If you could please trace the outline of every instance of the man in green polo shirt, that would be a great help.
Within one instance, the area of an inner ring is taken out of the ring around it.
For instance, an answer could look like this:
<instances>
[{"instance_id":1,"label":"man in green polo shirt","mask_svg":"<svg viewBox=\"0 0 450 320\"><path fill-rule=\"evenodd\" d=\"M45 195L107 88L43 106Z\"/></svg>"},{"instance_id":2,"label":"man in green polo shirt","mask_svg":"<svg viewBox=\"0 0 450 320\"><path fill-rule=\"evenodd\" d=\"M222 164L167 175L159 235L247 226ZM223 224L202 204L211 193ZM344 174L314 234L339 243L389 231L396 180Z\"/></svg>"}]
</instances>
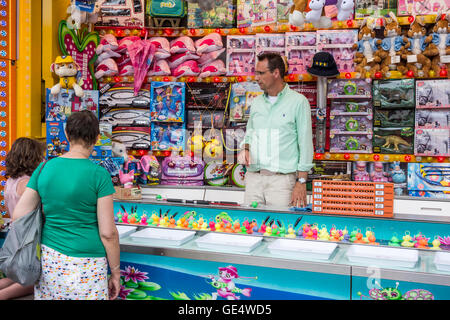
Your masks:
<instances>
[{"instance_id":1,"label":"man in green polo shirt","mask_svg":"<svg viewBox=\"0 0 450 320\"><path fill-rule=\"evenodd\" d=\"M286 68L285 59L276 53L262 53L258 58L255 73L257 82L264 93L253 100L242 151L238 154L238 161L247 166L246 180L245 203L250 205L253 201L270 206L283 207L290 206L303 207L307 205L306 182L308 172L313 166L313 149L310 105L305 96L290 89L284 79Z\"/></svg>"}]
</instances>

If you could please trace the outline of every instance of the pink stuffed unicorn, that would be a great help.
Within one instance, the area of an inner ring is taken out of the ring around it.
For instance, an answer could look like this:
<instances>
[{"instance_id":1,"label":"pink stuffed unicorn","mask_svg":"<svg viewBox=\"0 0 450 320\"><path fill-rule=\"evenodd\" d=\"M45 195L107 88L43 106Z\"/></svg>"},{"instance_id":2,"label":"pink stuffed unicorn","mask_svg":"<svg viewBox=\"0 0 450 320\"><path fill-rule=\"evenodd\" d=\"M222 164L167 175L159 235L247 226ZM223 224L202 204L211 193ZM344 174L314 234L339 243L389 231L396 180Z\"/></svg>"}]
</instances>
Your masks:
<instances>
[{"instance_id":1,"label":"pink stuffed unicorn","mask_svg":"<svg viewBox=\"0 0 450 320\"><path fill-rule=\"evenodd\" d=\"M119 170L119 179L122 185L123 183L125 189L126 188L131 188L133 187L134 175L134 170L132 170L126 174L124 174L122 170Z\"/></svg>"},{"instance_id":2,"label":"pink stuffed unicorn","mask_svg":"<svg viewBox=\"0 0 450 320\"><path fill-rule=\"evenodd\" d=\"M200 73L200 69L197 62L194 60L188 60L179 65L176 69L173 70L172 75L177 78L183 76L196 76Z\"/></svg>"},{"instance_id":3,"label":"pink stuffed unicorn","mask_svg":"<svg viewBox=\"0 0 450 320\"><path fill-rule=\"evenodd\" d=\"M211 33L206 36L196 41L195 44L197 50L197 54L201 54L210 52L218 50L222 48L223 48L223 44L221 35L217 33Z\"/></svg>"},{"instance_id":4,"label":"pink stuffed unicorn","mask_svg":"<svg viewBox=\"0 0 450 320\"><path fill-rule=\"evenodd\" d=\"M210 63L203 66L201 70L201 72L199 76L201 78L215 76L221 75L225 74L227 70L223 61L217 59Z\"/></svg>"}]
</instances>

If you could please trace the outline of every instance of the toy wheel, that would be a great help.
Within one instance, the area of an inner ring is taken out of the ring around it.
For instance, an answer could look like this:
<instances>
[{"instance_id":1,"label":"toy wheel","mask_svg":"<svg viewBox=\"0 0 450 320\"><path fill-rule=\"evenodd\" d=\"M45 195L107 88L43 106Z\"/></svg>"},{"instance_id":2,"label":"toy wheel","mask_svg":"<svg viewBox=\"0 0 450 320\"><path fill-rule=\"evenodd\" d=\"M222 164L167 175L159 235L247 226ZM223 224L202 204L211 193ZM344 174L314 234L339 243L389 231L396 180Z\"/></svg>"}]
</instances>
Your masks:
<instances>
[{"instance_id":1,"label":"toy wheel","mask_svg":"<svg viewBox=\"0 0 450 320\"><path fill-rule=\"evenodd\" d=\"M232 170L231 178L234 184L239 187L241 188L245 188L245 174L247 170L246 169L242 164L236 164Z\"/></svg>"},{"instance_id":2,"label":"toy wheel","mask_svg":"<svg viewBox=\"0 0 450 320\"><path fill-rule=\"evenodd\" d=\"M220 162L212 161L206 165L204 171L205 181L208 185L213 186L222 186L228 183L229 178L226 176L227 177L220 176L220 174L215 173L220 170L220 168L224 165Z\"/></svg>"}]
</instances>

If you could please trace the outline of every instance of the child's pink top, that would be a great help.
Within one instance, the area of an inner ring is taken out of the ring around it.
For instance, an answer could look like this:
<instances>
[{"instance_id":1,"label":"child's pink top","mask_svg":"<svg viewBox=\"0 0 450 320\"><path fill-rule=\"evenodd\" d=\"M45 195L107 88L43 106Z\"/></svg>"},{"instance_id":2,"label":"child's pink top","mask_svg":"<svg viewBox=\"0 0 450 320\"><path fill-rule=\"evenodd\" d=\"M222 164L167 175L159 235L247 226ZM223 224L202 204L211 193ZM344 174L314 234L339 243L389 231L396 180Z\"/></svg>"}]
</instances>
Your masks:
<instances>
[{"instance_id":1,"label":"child's pink top","mask_svg":"<svg viewBox=\"0 0 450 320\"><path fill-rule=\"evenodd\" d=\"M20 198L20 197L17 193L17 186L20 181L24 179L28 179L31 177L27 175L25 175L18 178L9 178L7 179L5 188L4 197L7 209L10 216L10 218L16 205Z\"/></svg>"}]
</instances>

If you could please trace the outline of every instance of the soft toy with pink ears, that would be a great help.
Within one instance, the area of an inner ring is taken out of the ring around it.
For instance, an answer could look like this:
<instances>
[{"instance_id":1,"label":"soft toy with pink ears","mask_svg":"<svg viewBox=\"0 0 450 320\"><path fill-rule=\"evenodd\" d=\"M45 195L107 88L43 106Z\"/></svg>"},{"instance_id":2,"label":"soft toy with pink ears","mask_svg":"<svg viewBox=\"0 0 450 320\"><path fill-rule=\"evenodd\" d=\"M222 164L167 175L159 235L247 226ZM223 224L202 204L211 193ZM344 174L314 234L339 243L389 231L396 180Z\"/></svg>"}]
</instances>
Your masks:
<instances>
[{"instance_id":1,"label":"soft toy with pink ears","mask_svg":"<svg viewBox=\"0 0 450 320\"><path fill-rule=\"evenodd\" d=\"M217 59L210 63L203 66L200 73L199 77L202 78L214 76L224 75L227 71L224 62L221 60Z\"/></svg>"},{"instance_id":2,"label":"soft toy with pink ears","mask_svg":"<svg viewBox=\"0 0 450 320\"><path fill-rule=\"evenodd\" d=\"M126 188L131 188L133 187L134 175L135 170L132 170L125 174L122 170L119 170L119 179L122 185L123 183L125 189Z\"/></svg>"},{"instance_id":3,"label":"soft toy with pink ears","mask_svg":"<svg viewBox=\"0 0 450 320\"><path fill-rule=\"evenodd\" d=\"M218 33L211 33L206 36L194 42L197 50L197 54L201 54L208 53L214 51L220 50L223 46L222 38L220 34Z\"/></svg>"},{"instance_id":4,"label":"soft toy with pink ears","mask_svg":"<svg viewBox=\"0 0 450 320\"><path fill-rule=\"evenodd\" d=\"M191 76L197 76L200 72L200 68L198 67L198 63L194 60L188 60L190 61L186 61L181 64L175 69L174 69L172 74L174 77Z\"/></svg>"}]
</instances>

